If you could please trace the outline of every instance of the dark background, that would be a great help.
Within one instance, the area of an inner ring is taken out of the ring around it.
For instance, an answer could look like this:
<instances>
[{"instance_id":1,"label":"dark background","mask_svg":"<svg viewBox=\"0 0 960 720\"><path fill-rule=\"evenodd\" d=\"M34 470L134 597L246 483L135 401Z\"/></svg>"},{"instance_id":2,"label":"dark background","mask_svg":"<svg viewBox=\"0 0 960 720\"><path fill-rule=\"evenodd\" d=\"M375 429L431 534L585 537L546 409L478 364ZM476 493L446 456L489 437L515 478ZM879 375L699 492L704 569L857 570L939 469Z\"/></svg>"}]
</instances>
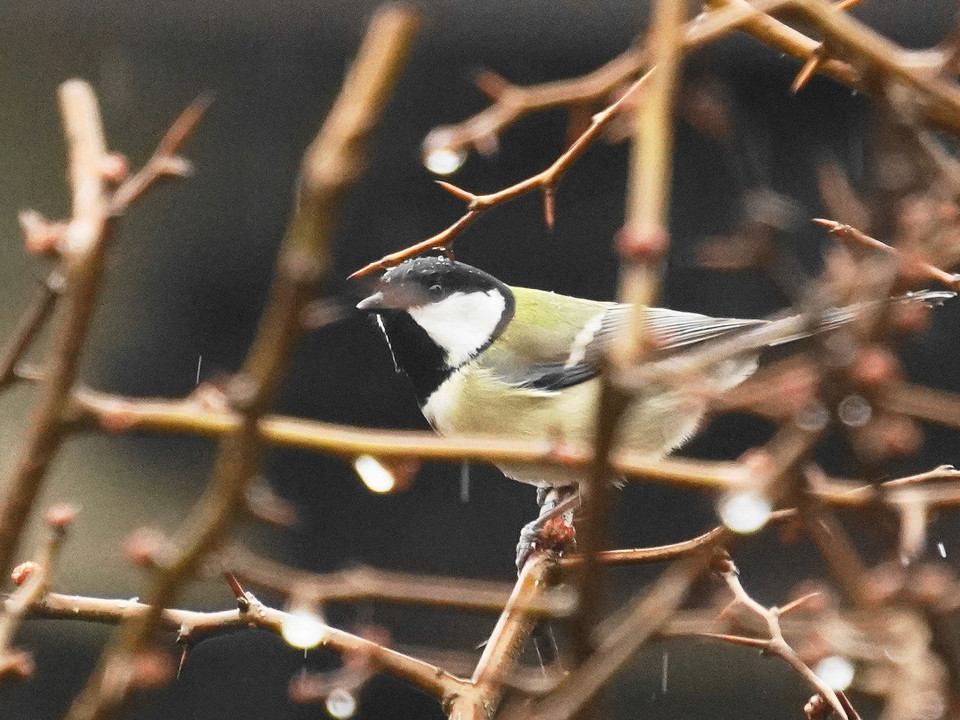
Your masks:
<instances>
[{"instance_id":1,"label":"dark background","mask_svg":"<svg viewBox=\"0 0 960 720\"><path fill-rule=\"evenodd\" d=\"M55 87L70 76L88 78L99 92L110 145L139 165L176 114L200 92L211 91L217 100L184 153L195 163L196 175L152 192L125 219L111 252L101 306L88 348L83 378L96 388L134 395L182 396L203 381L238 368L259 316L301 155L329 106L373 4L302 0L165 2L6 0L0 12L0 197L0 332L9 332L44 267L22 252L16 213L32 207L54 218L67 215L69 202ZM776 250L795 271L816 271L827 239L808 219L822 214L813 177L814 166L830 153L862 184L870 179L862 140L871 127L869 102L819 77L797 97L788 90L798 64L739 36L720 43L689 61L688 80L717 84L740 129L737 144L722 144L682 120L678 125L672 252L664 300L670 307L734 316L762 315L788 303L788 293L760 269L718 274L698 267L696 248L706 239L731 233L743 218L743 191L764 185L788 202ZM369 172L346 205L329 292L358 294L343 278L362 264L439 231L460 215L462 205L437 188L420 162L419 143L432 126L465 118L486 104L471 80L484 67L524 85L585 72L622 51L646 19L645 2L463 0L425 3L419 43L380 128ZM535 514L533 491L505 480L493 469L474 467L470 501L461 504L458 466L425 466L407 492L382 498L368 493L345 463L300 452L271 452L265 479L301 510L301 523L289 533L252 525L241 530L245 543L263 553L319 572L363 563L412 571L511 580L517 530ZM174 529L205 484L213 448L209 441L169 437L87 436L71 440L55 465L42 502L69 500L82 507L54 587L65 592L129 597L139 593L143 578L122 559L122 540L138 526ZM556 230L546 231L534 196L490 212L457 243L458 258L483 267L506 281L592 298L611 299L617 276L610 242L623 217L625 146L600 143L579 162L559 187ZM675 643L648 649L622 677L610 706L620 716L658 718L796 718L809 691L785 669L746 650ZM251 632L210 640L196 650L180 679L163 692L133 700L131 716L147 718L292 718L324 716L323 706L296 707L285 697L287 680L301 670L335 666L325 653L298 654L270 635ZM282 412L367 426L426 427L403 380L393 375L385 347L371 326L354 318L306 337L282 394ZM31 622L22 630L22 644L35 653L39 672L29 684L0 686L0 717L58 718L90 668L107 631L81 623ZM496 190L540 170L566 146L568 115L558 110L529 117L507 132L492 158L472 156L453 181L475 192ZM711 498L660 488L628 487L622 494L618 543L648 545L687 538L714 523ZM397 641L471 651L491 630L494 617L378 606L328 609L332 620L348 630L369 621L389 626ZM811 548L802 543L785 547L768 531L737 553L746 584L763 603L780 602L792 582L822 571ZM900 43L922 47L942 39L956 9L947 0L871 1L854 11ZM944 387L960 387L945 347L957 339L956 310L945 307L930 332L907 350L912 375ZM360 717L442 717L435 702L397 682L380 677L361 696ZM760 421L737 417L717 422L685 452L731 459L770 432ZM0 401L0 464L9 467L33 393L21 387ZM957 460L957 438L936 430L907 470ZM212 609L232 606L227 587L208 582L189 589L183 605ZM623 598L653 574L649 569L617 572L614 594ZM948 552L959 551L947 521L936 526ZM671 653L669 691L661 693L663 652Z\"/></svg>"}]
</instances>

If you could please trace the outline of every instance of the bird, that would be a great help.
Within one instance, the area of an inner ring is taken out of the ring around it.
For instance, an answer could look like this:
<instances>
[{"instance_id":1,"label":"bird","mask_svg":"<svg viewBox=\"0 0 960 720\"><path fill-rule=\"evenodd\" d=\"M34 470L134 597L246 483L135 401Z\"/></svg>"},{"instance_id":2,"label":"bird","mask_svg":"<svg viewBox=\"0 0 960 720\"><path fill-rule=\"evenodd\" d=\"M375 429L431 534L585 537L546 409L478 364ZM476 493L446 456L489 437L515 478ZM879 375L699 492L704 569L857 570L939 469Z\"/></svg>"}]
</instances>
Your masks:
<instances>
[{"instance_id":1,"label":"bird","mask_svg":"<svg viewBox=\"0 0 960 720\"><path fill-rule=\"evenodd\" d=\"M563 441L585 444L592 442L600 389L600 364L620 329L633 320L632 305L578 298L532 288L512 287L476 267L441 256L420 256L388 269L356 309L374 315L391 353L396 371L406 374L425 419L441 436L492 435L517 439ZM666 456L694 434L706 410L706 396L733 388L756 370L761 347L792 341L812 333L810 319L798 315L775 320L719 318L651 306L644 314L645 334L662 355L741 333L758 335L742 354L732 354L705 368L695 392L681 384L653 380L634 393L618 427L615 446L655 458ZM538 486L541 505L548 489L575 487L579 477L570 469L503 464L498 468L509 478ZM814 324L814 330L830 329L851 320L865 310L866 303L826 311ZM906 302L939 303L955 294L947 291L921 291L896 298Z\"/></svg>"}]
</instances>

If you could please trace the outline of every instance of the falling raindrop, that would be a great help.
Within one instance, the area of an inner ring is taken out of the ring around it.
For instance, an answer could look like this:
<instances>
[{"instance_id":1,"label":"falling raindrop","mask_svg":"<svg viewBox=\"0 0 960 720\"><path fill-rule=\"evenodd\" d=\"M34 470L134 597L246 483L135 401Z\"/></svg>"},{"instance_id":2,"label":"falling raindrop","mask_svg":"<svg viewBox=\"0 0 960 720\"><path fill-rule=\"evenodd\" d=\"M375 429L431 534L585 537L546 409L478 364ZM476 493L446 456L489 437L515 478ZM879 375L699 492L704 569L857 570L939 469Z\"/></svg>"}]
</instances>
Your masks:
<instances>
[{"instance_id":1,"label":"falling raindrop","mask_svg":"<svg viewBox=\"0 0 960 720\"><path fill-rule=\"evenodd\" d=\"M942 541L937 543L937 547L940 554L942 558L946 558L946 551L944 543Z\"/></svg>"},{"instance_id":2,"label":"falling raindrop","mask_svg":"<svg viewBox=\"0 0 960 720\"><path fill-rule=\"evenodd\" d=\"M668 651L664 650L662 656L661 690L661 693L665 695L668 689L668 675L669 655Z\"/></svg>"},{"instance_id":3,"label":"falling raindrop","mask_svg":"<svg viewBox=\"0 0 960 720\"><path fill-rule=\"evenodd\" d=\"M464 461L461 466L460 481L460 502L464 504L468 503L470 498L470 465L469 461Z\"/></svg>"}]
</instances>

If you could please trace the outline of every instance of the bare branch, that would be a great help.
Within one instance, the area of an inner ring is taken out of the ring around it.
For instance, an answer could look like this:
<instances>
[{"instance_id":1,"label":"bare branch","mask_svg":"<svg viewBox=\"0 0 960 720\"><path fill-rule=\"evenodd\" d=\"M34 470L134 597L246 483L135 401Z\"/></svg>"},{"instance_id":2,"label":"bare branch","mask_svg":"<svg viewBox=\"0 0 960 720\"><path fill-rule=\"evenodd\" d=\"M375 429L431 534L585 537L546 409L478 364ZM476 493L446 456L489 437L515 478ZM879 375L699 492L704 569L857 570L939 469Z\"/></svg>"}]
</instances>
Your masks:
<instances>
[{"instance_id":1,"label":"bare branch","mask_svg":"<svg viewBox=\"0 0 960 720\"><path fill-rule=\"evenodd\" d=\"M484 651L476 667L468 690L462 690L446 707L449 717L461 720L488 720L494 716L505 689L499 679L508 676L513 668L536 623L536 618L525 609L534 603L548 585L553 559L547 554L534 551L527 560L521 572L510 599L485 646Z\"/></svg>"},{"instance_id":2,"label":"bare branch","mask_svg":"<svg viewBox=\"0 0 960 720\"><path fill-rule=\"evenodd\" d=\"M647 81L651 73L647 73L633 84L618 100L593 117L589 128L576 139L566 151L546 169L529 178L497 192L484 195L476 195L446 183L440 183L443 188L469 203L467 213L452 225L437 235L397 252L389 254L351 274L349 278L358 278L376 271L392 267L407 259L428 250L447 249L454 238L474 221L484 211L538 189L550 194L560 179L576 161L599 137L603 129L622 109L626 108Z\"/></svg>"},{"instance_id":3,"label":"bare branch","mask_svg":"<svg viewBox=\"0 0 960 720\"><path fill-rule=\"evenodd\" d=\"M73 214L65 233L61 250L65 283L64 302L66 306L55 334L46 378L11 473L4 483L0 503L0 573L8 570L16 553L18 541L50 464L64 435L61 419L68 404L98 292L105 246L111 230L108 201L102 173L106 147L97 101L91 87L83 81L71 80L60 86L60 101L70 160L70 179L73 197ZM27 342L48 311L41 307L39 312L30 313L37 322L28 319L24 336ZM22 350L14 346L9 357L16 357Z\"/></svg>"},{"instance_id":4,"label":"bare branch","mask_svg":"<svg viewBox=\"0 0 960 720\"><path fill-rule=\"evenodd\" d=\"M177 155L182 145L191 135L205 114L212 100L209 96L201 95L179 115L161 140L153 155L138 172L124 181L113 194L110 203L110 214L121 215L157 181L167 176L182 176L189 173L190 167L188 163Z\"/></svg>"},{"instance_id":5,"label":"bare branch","mask_svg":"<svg viewBox=\"0 0 960 720\"><path fill-rule=\"evenodd\" d=\"M780 625L780 618L782 614L798 606L797 602L791 603L783 608L765 608L752 598L745 590L739 580L739 573L733 562L728 559L722 575L728 587L734 595L735 602L760 618L766 623L769 635L769 639L761 639L722 635L706 635L721 640L760 648L766 653L778 656L794 669L814 690L828 701L841 720L848 720L848 715L836 692L820 679L802 660L784 638Z\"/></svg>"},{"instance_id":6,"label":"bare branch","mask_svg":"<svg viewBox=\"0 0 960 720\"><path fill-rule=\"evenodd\" d=\"M341 655L362 654L369 658L375 668L407 681L439 699L454 695L467 685L466 681L458 679L439 668L360 637L327 625L320 646ZM232 629L259 628L279 634L290 613L267 606L253 598L248 610L234 610L214 612L201 612L177 609L165 609L159 614L158 625L161 629L188 636L192 643ZM29 616L37 618L79 620L110 624L122 624L151 613L153 608L136 600L120 599L105 599L55 593L47 593L27 607ZM9 608L13 599L8 597L3 606Z\"/></svg>"},{"instance_id":7,"label":"bare branch","mask_svg":"<svg viewBox=\"0 0 960 720\"><path fill-rule=\"evenodd\" d=\"M323 604L343 602L374 601L408 604L425 604L435 607L450 607L468 610L501 611L507 604L514 587L497 582L396 572L370 567L360 567L324 574L317 574L291 568L254 556L247 551L235 547L222 553L217 562L250 585L288 595L301 594ZM537 615L567 616L571 612L573 597L561 588L543 590L525 606L514 601L513 607Z\"/></svg>"},{"instance_id":8,"label":"bare branch","mask_svg":"<svg viewBox=\"0 0 960 720\"><path fill-rule=\"evenodd\" d=\"M691 585L708 567L710 553L693 553L674 562L647 591L639 593L618 618L607 621L601 628L602 635L595 652L561 681L556 690L540 700L527 704L520 703L504 716L510 720L523 717L529 720L565 720L573 716L596 696L605 684L611 680L662 625L671 617L685 597Z\"/></svg>"},{"instance_id":9,"label":"bare branch","mask_svg":"<svg viewBox=\"0 0 960 720\"><path fill-rule=\"evenodd\" d=\"M89 720L111 716L131 686L119 670L147 646L162 611L175 597L181 584L222 537L243 505L245 492L259 465L263 446L258 424L274 396L289 361L290 354L301 333L300 314L330 262L330 242L340 201L364 165L366 144L404 63L417 24L414 12L396 5L377 12L340 93L319 133L305 154L296 208L278 256L274 284L255 339L240 373L233 379L228 396L240 417L240 424L223 438L209 487L179 535L177 556L160 570L147 596L151 609L125 624L101 659L96 672L70 710L69 720Z\"/></svg>"}]
</instances>

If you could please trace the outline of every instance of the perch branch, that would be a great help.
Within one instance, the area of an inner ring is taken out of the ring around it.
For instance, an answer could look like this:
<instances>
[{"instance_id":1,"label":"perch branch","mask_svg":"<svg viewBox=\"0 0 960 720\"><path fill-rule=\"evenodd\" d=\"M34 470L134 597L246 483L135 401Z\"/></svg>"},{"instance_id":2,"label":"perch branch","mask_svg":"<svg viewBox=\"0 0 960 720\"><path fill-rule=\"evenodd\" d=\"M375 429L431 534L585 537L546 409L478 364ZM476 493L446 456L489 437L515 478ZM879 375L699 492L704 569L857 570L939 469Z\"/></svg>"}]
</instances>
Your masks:
<instances>
[{"instance_id":1,"label":"perch branch","mask_svg":"<svg viewBox=\"0 0 960 720\"><path fill-rule=\"evenodd\" d=\"M549 554L534 551L525 563L510 599L485 646L484 651L475 669L469 689L462 690L445 708L452 720L488 720L494 716L505 689L499 679L510 675L537 621L525 608L536 602L548 585L549 575L554 563Z\"/></svg>"},{"instance_id":2,"label":"perch branch","mask_svg":"<svg viewBox=\"0 0 960 720\"><path fill-rule=\"evenodd\" d=\"M563 678L556 689L542 699L526 704L519 704L504 716L510 720L566 720L581 711L676 611L694 582L708 568L710 553L696 552L675 560L649 589L637 595L620 617L606 621L600 628L600 639L595 650L586 661Z\"/></svg>"},{"instance_id":3,"label":"perch branch","mask_svg":"<svg viewBox=\"0 0 960 720\"><path fill-rule=\"evenodd\" d=\"M675 543L653 547L610 550L599 552L596 557L597 562L609 565L629 565L674 560L700 550L724 546L730 541L730 530L722 526L717 526L693 538ZM774 523L796 518L796 510L788 508L771 513L768 523ZM574 567L582 563L584 559L581 554L570 554L559 559L559 563L562 568Z\"/></svg>"}]
</instances>

